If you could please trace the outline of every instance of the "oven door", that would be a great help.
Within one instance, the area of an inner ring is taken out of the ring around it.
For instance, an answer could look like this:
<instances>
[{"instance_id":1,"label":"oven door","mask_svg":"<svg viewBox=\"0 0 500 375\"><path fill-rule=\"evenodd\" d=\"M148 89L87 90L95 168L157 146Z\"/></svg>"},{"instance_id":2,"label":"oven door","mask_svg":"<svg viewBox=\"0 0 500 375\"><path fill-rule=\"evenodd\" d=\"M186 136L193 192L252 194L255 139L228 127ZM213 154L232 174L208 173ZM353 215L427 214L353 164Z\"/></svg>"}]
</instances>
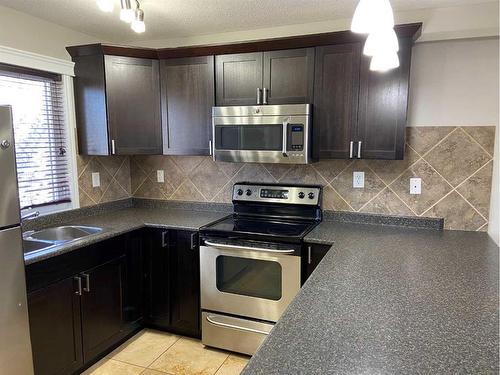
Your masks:
<instances>
[{"instance_id":1,"label":"oven door","mask_svg":"<svg viewBox=\"0 0 500 375\"><path fill-rule=\"evenodd\" d=\"M300 289L300 256L292 255L295 251L262 249L223 244L218 244L213 241L205 240L205 245L200 248L201 276L201 306L203 310L209 310L269 321L276 322Z\"/></svg>"},{"instance_id":2,"label":"oven door","mask_svg":"<svg viewBox=\"0 0 500 375\"><path fill-rule=\"evenodd\" d=\"M304 164L309 163L309 144L310 140L308 116L266 116L244 117L238 116L234 117L213 117L214 160L218 161Z\"/></svg>"}]
</instances>

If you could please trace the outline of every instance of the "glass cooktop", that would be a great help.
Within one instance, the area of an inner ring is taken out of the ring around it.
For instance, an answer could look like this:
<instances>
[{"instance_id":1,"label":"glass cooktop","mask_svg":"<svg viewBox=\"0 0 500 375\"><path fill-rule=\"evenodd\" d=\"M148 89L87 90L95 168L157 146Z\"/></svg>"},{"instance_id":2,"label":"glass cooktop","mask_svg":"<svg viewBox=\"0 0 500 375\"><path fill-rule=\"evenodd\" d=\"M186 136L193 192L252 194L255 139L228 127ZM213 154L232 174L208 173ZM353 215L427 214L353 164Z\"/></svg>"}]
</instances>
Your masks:
<instances>
[{"instance_id":1,"label":"glass cooktop","mask_svg":"<svg viewBox=\"0 0 500 375\"><path fill-rule=\"evenodd\" d=\"M290 221L266 218L247 217L235 216L231 216L202 229L206 232L220 232L229 236L234 235L253 235L275 237L290 237L300 239L317 223L310 221Z\"/></svg>"}]
</instances>

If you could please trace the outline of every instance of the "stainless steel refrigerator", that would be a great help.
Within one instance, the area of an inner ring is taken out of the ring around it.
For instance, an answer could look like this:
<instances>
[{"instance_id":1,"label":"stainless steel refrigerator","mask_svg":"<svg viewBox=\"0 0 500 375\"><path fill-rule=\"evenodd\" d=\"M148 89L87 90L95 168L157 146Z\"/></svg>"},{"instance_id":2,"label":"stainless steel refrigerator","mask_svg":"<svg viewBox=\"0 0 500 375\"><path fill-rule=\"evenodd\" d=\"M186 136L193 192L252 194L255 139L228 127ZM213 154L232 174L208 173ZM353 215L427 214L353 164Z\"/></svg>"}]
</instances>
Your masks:
<instances>
[{"instance_id":1,"label":"stainless steel refrigerator","mask_svg":"<svg viewBox=\"0 0 500 375\"><path fill-rule=\"evenodd\" d=\"M25 275L20 222L20 215L17 182L12 119L12 114L10 106L0 106L0 259L0 374L30 375L34 374L29 329Z\"/></svg>"}]
</instances>

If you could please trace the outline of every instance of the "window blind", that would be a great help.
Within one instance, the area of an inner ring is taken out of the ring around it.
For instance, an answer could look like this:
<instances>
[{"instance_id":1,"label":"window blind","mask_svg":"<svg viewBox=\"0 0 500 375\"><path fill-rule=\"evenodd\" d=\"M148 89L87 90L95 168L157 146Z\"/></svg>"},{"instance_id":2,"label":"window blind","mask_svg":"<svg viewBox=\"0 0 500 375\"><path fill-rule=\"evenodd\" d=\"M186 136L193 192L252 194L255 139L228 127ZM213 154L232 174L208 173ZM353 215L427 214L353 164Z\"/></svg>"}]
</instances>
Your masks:
<instances>
[{"instance_id":1,"label":"window blind","mask_svg":"<svg viewBox=\"0 0 500 375\"><path fill-rule=\"evenodd\" d=\"M7 104L12 106L19 194L21 208L35 207L70 201L69 161L67 154L67 139L64 110L62 76L15 67L0 64L0 104Z\"/></svg>"}]
</instances>

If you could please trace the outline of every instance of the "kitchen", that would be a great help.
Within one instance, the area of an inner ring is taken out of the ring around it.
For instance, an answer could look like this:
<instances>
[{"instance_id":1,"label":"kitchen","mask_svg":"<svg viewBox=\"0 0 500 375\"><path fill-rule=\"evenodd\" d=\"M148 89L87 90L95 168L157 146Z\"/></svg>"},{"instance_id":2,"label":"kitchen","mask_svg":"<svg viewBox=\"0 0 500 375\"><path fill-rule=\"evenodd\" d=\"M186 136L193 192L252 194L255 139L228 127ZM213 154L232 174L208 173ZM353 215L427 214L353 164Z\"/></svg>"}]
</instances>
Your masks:
<instances>
[{"instance_id":1,"label":"kitchen","mask_svg":"<svg viewBox=\"0 0 500 375\"><path fill-rule=\"evenodd\" d=\"M497 1L425 0L208 1L204 2L104 0L0 0L0 150L2 207L0 214L1 253L0 374L146 374L498 373L499 369L499 124L499 5Z\"/></svg>"}]
</instances>

